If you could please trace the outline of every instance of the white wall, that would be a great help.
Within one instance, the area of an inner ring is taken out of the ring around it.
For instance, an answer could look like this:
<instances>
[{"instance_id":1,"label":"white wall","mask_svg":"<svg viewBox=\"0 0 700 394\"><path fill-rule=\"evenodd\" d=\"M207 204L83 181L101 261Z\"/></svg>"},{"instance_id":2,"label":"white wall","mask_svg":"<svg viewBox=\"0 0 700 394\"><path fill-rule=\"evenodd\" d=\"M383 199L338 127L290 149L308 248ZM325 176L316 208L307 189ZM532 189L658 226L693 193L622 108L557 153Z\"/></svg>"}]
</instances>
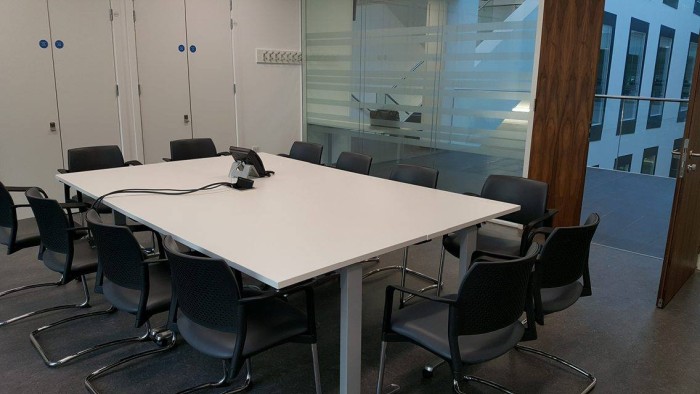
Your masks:
<instances>
[{"instance_id":1,"label":"white wall","mask_svg":"<svg viewBox=\"0 0 700 394\"><path fill-rule=\"evenodd\" d=\"M248 147L259 146L261 151L272 153L288 152L291 142L302 139L301 74L301 65L255 64L255 48L266 49L301 50L301 0L233 0L234 31L234 61L237 91L236 95L238 140L240 146Z\"/></svg>"}]
</instances>

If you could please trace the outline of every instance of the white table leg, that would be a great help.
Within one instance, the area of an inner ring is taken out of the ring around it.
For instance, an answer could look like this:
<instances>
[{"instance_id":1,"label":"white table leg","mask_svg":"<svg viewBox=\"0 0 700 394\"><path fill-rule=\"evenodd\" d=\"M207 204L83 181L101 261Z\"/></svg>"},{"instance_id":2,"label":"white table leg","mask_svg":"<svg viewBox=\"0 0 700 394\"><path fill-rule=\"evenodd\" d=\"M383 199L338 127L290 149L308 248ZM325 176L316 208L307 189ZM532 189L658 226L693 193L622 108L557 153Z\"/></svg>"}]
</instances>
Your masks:
<instances>
[{"instance_id":1,"label":"white table leg","mask_svg":"<svg viewBox=\"0 0 700 394\"><path fill-rule=\"evenodd\" d=\"M461 281L470 266L472 253L476 250L477 236L477 226L472 226L458 231L458 236L460 239L460 258L459 277Z\"/></svg>"},{"instance_id":2,"label":"white table leg","mask_svg":"<svg viewBox=\"0 0 700 394\"><path fill-rule=\"evenodd\" d=\"M361 390L361 350L362 328L362 264L355 264L340 270L341 303L340 340L340 394L359 394Z\"/></svg>"}]
</instances>

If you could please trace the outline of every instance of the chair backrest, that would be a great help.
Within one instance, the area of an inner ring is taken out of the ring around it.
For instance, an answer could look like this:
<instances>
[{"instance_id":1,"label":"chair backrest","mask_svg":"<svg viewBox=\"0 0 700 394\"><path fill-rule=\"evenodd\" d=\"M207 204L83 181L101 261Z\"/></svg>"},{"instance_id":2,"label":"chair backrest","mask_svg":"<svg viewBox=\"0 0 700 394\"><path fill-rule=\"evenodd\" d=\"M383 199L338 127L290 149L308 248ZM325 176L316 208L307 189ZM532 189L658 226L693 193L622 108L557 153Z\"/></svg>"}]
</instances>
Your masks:
<instances>
[{"instance_id":1,"label":"chair backrest","mask_svg":"<svg viewBox=\"0 0 700 394\"><path fill-rule=\"evenodd\" d=\"M486 180L482 188L481 197L504 202L520 205L520 210L498 218L500 219L524 225L542 216L546 211L548 187L547 183L520 177L503 175L490 175Z\"/></svg>"},{"instance_id":2,"label":"chair backrest","mask_svg":"<svg viewBox=\"0 0 700 394\"><path fill-rule=\"evenodd\" d=\"M146 267L143 263L143 256L139 244L128 227L103 223L99 215L94 209L87 211L86 219L98 252L98 258L103 270L104 276L111 282L118 286L134 290L143 290L148 281Z\"/></svg>"},{"instance_id":3,"label":"chair backrest","mask_svg":"<svg viewBox=\"0 0 700 394\"><path fill-rule=\"evenodd\" d=\"M0 244L5 245L9 247L13 243L16 236L17 220L16 211L14 207L14 202L10 193L0 181Z\"/></svg>"},{"instance_id":4,"label":"chair backrest","mask_svg":"<svg viewBox=\"0 0 700 394\"><path fill-rule=\"evenodd\" d=\"M400 164L393 168L388 178L395 181L432 188L436 188L438 179L439 171L436 169L414 165Z\"/></svg>"},{"instance_id":5,"label":"chair backrest","mask_svg":"<svg viewBox=\"0 0 700 394\"><path fill-rule=\"evenodd\" d=\"M320 164L323 150L323 145L315 143L305 142L299 141L295 141L292 145L290 150L289 157L293 159L308 162L314 164Z\"/></svg>"},{"instance_id":6,"label":"chair backrest","mask_svg":"<svg viewBox=\"0 0 700 394\"><path fill-rule=\"evenodd\" d=\"M572 283L582 277L588 261L591 242L600 221L599 214L593 213L587 219L582 226L560 227L555 228L545 241L537 263L537 271L541 288L551 288L564 286Z\"/></svg>"},{"instance_id":7,"label":"chair backrest","mask_svg":"<svg viewBox=\"0 0 700 394\"><path fill-rule=\"evenodd\" d=\"M77 172L112 168L123 167L125 164L121 150L117 145L109 145L105 146L93 146L69 149L67 152L68 172Z\"/></svg>"},{"instance_id":8,"label":"chair backrest","mask_svg":"<svg viewBox=\"0 0 700 394\"><path fill-rule=\"evenodd\" d=\"M172 237L167 236L164 241L164 247L170 264L174 289L177 296L179 312L196 324L219 331L238 333L242 330L243 317L241 316L237 301L241 298L240 288L233 272L223 260L190 255L183 252Z\"/></svg>"},{"instance_id":9,"label":"chair backrest","mask_svg":"<svg viewBox=\"0 0 700 394\"><path fill-rule=\"evenodd\" d=\"M62 208L56 200L45 197L38 188L31 188L26 192L26 196L35 217L39 231L42 247L49 251L68 256L71 260L73 252L73 241L71 235L68 230L71 226Z\"/></svg>"},{"instance_id":10,"label":"chair backrest","mask_svg":"<svg viewBox=\"0 0 700 394\"><path fill-rule=\"evenodd\" d=\"M450 309L449 331L451 337L463 335L476 335L495 331L517 322L525 309L532 270L536 260L539 247L532 247L524 257L513 260L503 261L476 262L470 268L461 283L456 300L456 306Z\"/></svg>"},{"instance_id":11,"label":"chair backrest","mask_svg":"<svg viewBox=\"0 0 700 394\"><path fill-rule=\"evenodd\" d=\"M344 151L340 153L336 163L336 168L339 169L360 174L367 175L369 174L370 169L372 161L372 157L370 156L358 153Z\"/></svg>"},{"instance_id":12,"label":"chair backrest","mask_svg":"<svg viewBox=\"0 0 700 394\"><path fill-rule=\"evenodd\" d=\"M193 138L191 139L184 139L171 141L170 144L171 160L175 161L195 159L213 157L217 156L216 146L211 138Z\"/></svg>"}]
</instances>

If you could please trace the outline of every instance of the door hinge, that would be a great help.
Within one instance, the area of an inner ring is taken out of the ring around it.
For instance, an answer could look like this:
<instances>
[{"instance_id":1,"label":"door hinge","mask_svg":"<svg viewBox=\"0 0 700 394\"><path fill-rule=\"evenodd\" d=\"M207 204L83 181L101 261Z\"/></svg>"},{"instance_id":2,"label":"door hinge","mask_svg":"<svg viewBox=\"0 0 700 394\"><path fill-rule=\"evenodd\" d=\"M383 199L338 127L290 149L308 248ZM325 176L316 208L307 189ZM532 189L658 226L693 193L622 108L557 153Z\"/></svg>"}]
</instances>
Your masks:
<instances>
[{"instance_id":1,"label":"door hinge","mask_svg":"<svg viewBox=\"0 0 700 394\"><path fill-rule=\"evenodd\" d=\"M234 23L232 17L230 20L230 28L232 31L234 27Z\"/></svg>"},{"instance_id":2,"label":"door hinge","mask_svg":"<svg viewBox=\"0 0 700 394\"><path fill-rule=\"evenodd\" d=\"M141 96L142 89L141 91L141 85L139 84L137 85L138 89L138 95Z\"/></svg>"},{"instance_id":3,"label":"door hinge","mask_svg":"<svg viewBox=\"0 0 700 394\"><path fill-rule=\"evenodd\" d=\"M116 96L119 96L119 87L117 83L116 88Z\"/></svg>"},{"instance_id":4,"label":"door hinge","mask_svg":"<svg viewBox=\"0 0 700 394\"><path fill-rule=\"evenodd\" d=\"M134 9L132 12L133 22L136 22L136 12Z\"/></svg>"},{"instance_id":5,"label":"door hinge","mask_svg":"<svg viewBox=\"0 0 700 394\"><path fill-rule=\"evenodd\" d=\"M233 92L235 96L236 93L236 85L234 82L233 87Z\"/></svg>"},{"instance_id":6,"label":"door hinge","mask_svg":"<svg viewBox=\"0 0 700 394\"><path fill-rule=\"evenodd\" d=\"M110 21L113 21L114 19L114 13L113 9L110 9L109 12Z\"/></svg>"},{"instance_id":7,"label":"door hinge","mask_svg":"<svg viewBox=\"0 0 700 394\"><path fill-rule=\"evenodd\" d=\"M657 301L657 306L658 308L662 308L664 303L663 304L663 299L661 298L660 297Z\"/></svg>"},{"instance_id":8,"label":"door hinge","mask_svg":"<svg viewBox=\"0 0 700 394\"><path fill-rule=\"evenodd\" d=\"M232 12L233 3L232 5L233 1L234 0L230 0L230 9Z\"/></svg>"}]
</instances>

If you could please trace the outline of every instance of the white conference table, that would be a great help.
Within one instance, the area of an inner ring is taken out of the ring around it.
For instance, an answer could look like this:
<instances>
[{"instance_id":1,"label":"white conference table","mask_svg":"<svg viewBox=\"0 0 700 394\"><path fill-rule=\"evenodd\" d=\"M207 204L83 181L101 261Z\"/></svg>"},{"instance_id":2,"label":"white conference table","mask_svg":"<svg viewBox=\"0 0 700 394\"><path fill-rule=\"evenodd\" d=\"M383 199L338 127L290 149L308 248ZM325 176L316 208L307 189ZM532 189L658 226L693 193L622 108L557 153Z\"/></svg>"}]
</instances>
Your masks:
<instances>
[{"instance_id":1,"label":"white conference table","mask_svg":"<svg viewBox=\"0 0 700 394\"><path fill-rule=\"evenodd\" d=\"M276 171L271 177L255 179L254 189L244 191L222 188L179 196L144 194L118 194L105 198L104 203L115 211L153 228L204 254L225 260L232 267L277 289L283 288L332 271L340 271L341 295L340 393L361 393L362 265L357 263L369 258L458 230L462 232L460 273L466 272L469 253L475 249L477 223L519 210L520 206L365 176L268 154L260 153L266 169ZM182 189L197 188L211 183L229 181L228 174L233 158L226 156L213 158L163 163L57 175L58 180L94 198L116 190L132 188L167 188Z\"/></svg>"}]
</instances>

